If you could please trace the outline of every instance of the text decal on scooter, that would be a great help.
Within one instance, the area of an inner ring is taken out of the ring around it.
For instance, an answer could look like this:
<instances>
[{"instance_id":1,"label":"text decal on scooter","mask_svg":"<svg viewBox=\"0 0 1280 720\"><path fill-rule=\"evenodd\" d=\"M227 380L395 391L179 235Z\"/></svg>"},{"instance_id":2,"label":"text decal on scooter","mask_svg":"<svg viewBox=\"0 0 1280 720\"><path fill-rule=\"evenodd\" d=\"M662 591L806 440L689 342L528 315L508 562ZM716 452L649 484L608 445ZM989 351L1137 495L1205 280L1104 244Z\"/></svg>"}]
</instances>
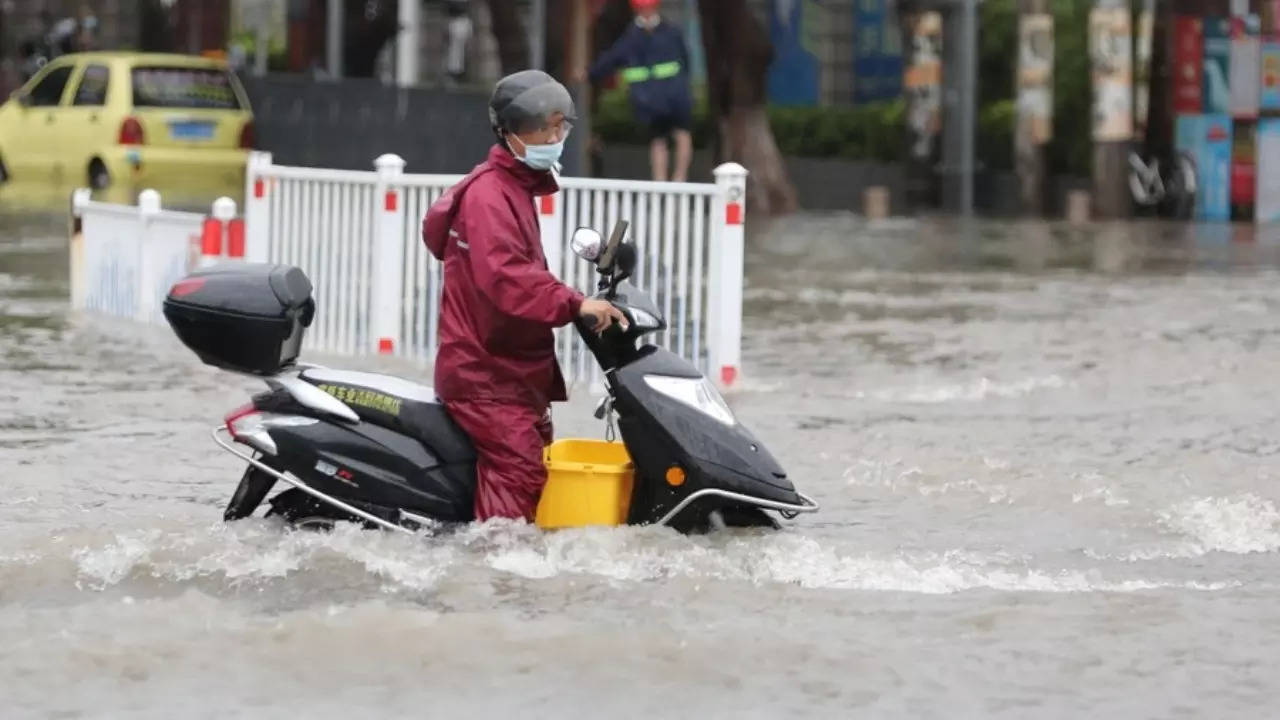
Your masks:
<instances>
[{"instance_id":1,"label":"text decal on scooter","mask_svg":"<svg viewBox=\"0 0 1280 720\"><path fill-rule=\"evenodd\" d=\"M330 394L342 402L383 412L395 416L399 415L401 409L402 399L374 391L355 387L337 385L323 384L318 386L322 390Z\"/></svg>"}]
</instances>

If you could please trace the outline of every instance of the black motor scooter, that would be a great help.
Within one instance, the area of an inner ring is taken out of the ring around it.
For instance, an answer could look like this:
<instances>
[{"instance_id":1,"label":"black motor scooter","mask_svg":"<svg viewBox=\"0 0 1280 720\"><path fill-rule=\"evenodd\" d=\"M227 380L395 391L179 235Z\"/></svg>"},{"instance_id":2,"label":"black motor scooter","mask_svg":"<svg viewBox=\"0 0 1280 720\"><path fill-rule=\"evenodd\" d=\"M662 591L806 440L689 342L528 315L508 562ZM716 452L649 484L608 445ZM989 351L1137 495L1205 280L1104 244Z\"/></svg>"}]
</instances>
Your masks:
<instances>
[{"instance_id":1,"label":"black motor scooter","mask_svg":"<svg viewBox=\"0 0 1280 720\"><path fill-rule=\"evenodd\" d=\"M430 388L388 375L338 370L296 362L304 333L315 313L310 282L302 271L290 266L236 263L201 270L175 283L164 303L164 315L179 338L207 364L262 378L270 389L228 415L213 432L215 442L249 464L223 516L228 521L251 516L278 481L292 486L270 499L270 512L297 526L329 526L338 521L354 521L391 530L404 530L473 520L475 450L466 434L453 422ZM596 335L588 319L577 320L576 328L604 372L608 392L595 416L616 423L635 470L626 524L666 524L688 533L729 526L778 527L769 510L787 518L818 510L817 503L798 492L771 454L734 416L719 393L694 366L663 348L638 342L646 335L667 327L652 299L628 281L637 262L635 247L622 241L627 224L620 222L607 242L594 230L580 227L571 239L575 254L596 264L601 277L597 295L618 306L629 322Z\"/></svg>"}]
</instances>

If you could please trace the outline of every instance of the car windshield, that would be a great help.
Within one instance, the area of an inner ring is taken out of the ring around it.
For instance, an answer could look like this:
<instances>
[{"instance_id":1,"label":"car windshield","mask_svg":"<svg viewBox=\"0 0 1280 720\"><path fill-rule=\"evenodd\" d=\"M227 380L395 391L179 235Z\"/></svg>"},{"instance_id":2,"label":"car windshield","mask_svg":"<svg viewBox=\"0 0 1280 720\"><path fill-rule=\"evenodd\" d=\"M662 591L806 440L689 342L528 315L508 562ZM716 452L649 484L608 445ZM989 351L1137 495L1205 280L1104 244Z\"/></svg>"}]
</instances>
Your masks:
<instances>
[{"instance_id":1,"label":"car windshield","mask_svg":"<svg viewBox=\"0 0 1280 720\"><path fill-rule=\"evenodd\" d=\"M133 106L138 107L192 108L237 110L241 107L229 73L217 68L165 67L150 66L134 68L131 73L133 93Z\"/></svg>"}]
</instances>

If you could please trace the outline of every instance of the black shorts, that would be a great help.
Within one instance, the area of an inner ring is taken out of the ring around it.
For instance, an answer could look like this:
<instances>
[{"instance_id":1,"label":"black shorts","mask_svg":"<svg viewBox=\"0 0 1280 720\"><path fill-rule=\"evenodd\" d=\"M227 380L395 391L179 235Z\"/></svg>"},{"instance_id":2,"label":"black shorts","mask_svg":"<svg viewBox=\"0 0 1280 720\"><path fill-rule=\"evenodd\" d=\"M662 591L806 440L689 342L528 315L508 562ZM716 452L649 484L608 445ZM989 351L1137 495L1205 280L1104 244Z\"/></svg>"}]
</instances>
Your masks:
<instances>
[{"instance_id":1,"label":"black shorts","mask_svg":"<svg viewBox=\"0 0 1280 720\"><path fill-rule=\"evenodd\" d=\"M648 140L653 140L669 138L676 130L690 131L692 123L689 115L677 114L672 114L652 118L647 126Z\"/></svg>"}]
</instances>

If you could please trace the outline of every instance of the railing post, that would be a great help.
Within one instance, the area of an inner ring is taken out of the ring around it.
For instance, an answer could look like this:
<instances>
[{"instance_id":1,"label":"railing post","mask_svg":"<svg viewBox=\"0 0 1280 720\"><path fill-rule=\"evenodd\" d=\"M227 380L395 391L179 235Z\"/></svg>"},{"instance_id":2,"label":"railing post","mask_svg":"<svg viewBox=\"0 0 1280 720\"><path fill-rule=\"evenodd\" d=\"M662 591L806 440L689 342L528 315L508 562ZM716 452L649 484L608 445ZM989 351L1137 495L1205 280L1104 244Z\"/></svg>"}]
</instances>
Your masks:
<instances>
[{"instance_id":1,"label":"railing post","mask_svg":"<svg viewBox=\"0 0 1280 720\"><path fill-rule=\"evenodd\" d=\"M540 228L541 242L549 268L556 277L563 277L563 264L565 235L563 223L563 190L553 195L536 198Z\"/></svg>"},{"instance_id":2,"label":"railing post","mask_svg":"<svg viewBox=\"0 0 1280 720\"><path fill-rule=\"evenodd\" d=\"M83 210L91 198L91 190L87 188L80 188L73 191L71 198L71 213L69 247L69 275L71 307L78 310L84 309L86 300L85 255L83 224Z\"/></svg>"},{"instance_id":3,"label":"railing post","mask_svg":"<svg viewBox=\"0 0 1280 720\"><path fill-rule=\"evenodd\" d=\"M254 151L249 153L246 169L246 181L244 219L244 257L247 261L263 263L268 262L271 236L268 193L272 190L270 173L272 165L272 154L265 152Z\"/></svg>"},{"instance_id":4,"label":"railing post","mask_svg":"<svg viewBox=\"0 0 1280 720\"><path fill-rule=\"evenodd\" d=\"M717 189L712 209L708 288L707 345L710 375L726 388L734 385L740 375L744 258L745 186L748 170L736 163L726 163L717 167L714 172Z\"/></svg>"},{"instance_id":5,"label":"railing post","mask_svg":"<svg viewBox=\"0 0 1280 720\"><path fill-rule=\"evenodd\" d=\"M135 281L135 320L149 323L158 310L159 293L163 290L157 286L157 254L152 250L153 240L153 218L161 212L161 196L155 189L144 189L138 195L138 228L133 245L137 253L137 275Z\"/></svg>"},{"instance_id":6,"label":"railing post","mask_svg":"<svg viewBox=\"0 0 1280 720\"><path fill-rule=\"evenodd\" d=\"M404 204L399 179L405 167L405 160L394 154L383 154L374 161L378 178L375 192L376 214L373 243L372 277L368 279L372 285L370 328L376 352L380 354L394 354L401 350L400 333L403 311L401 304L404 263Z\"/></svg>"},{"instance_id":7,"label":"railing post","mask_svg":"<svg viewBox=\"0 0 1280 720\"><path fill-rule=\"evenodd\" d=\"M218 263L225 257L227 245L227 230L229 223L236 217L236 203L228 197L220 197L212 203L210 215L204 220L202 227L199 267L207 267Z\"/></svg>"}]
</instances>

